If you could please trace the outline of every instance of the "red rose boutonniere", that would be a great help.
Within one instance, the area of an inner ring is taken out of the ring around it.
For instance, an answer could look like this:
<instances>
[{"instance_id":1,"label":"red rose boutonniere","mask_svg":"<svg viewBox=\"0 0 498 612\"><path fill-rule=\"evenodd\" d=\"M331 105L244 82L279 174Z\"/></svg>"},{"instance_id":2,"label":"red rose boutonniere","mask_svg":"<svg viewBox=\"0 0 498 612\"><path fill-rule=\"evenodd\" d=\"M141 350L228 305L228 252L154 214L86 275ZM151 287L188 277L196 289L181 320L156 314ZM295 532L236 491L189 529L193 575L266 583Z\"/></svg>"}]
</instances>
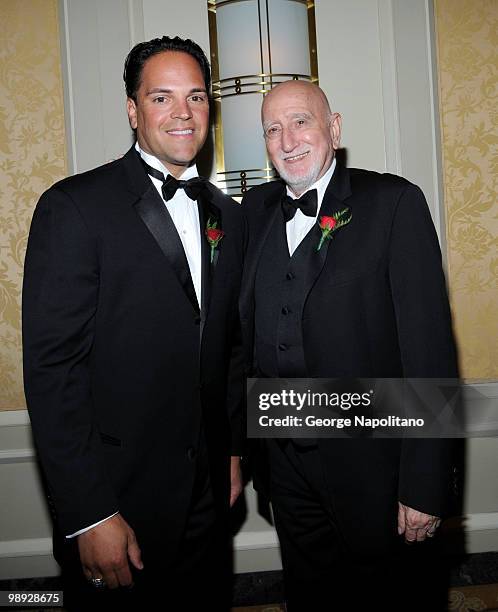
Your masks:
<instances>
[{"instance_id":1,"label":"red rose boutonniere","mask_svg":"<svg viewBox=\"0 0 498 612\"><path fill-rule=\"evenodd\" d=\"M332 238L333 234L336 230L350 222L352 218L350 208L346 208L335 213L331 216L320 216L319 226L322 232L321 238L316 251L319 251L326 240Z\"/></svg>"},{"instance_id":2,"label":"red rose boutonniere","mask_svg":"<svg viewBox=\"0 0 498 612\"><path fill-rule=\"evenodd\" d=\"M210 262L213 263L215 252L221 239L222 239L225 234L222 230L217 228L217 221L210 218L207 223L207 226L205 232L208 242L211 248L211 253Z\"/></svg>"}]
</instances>

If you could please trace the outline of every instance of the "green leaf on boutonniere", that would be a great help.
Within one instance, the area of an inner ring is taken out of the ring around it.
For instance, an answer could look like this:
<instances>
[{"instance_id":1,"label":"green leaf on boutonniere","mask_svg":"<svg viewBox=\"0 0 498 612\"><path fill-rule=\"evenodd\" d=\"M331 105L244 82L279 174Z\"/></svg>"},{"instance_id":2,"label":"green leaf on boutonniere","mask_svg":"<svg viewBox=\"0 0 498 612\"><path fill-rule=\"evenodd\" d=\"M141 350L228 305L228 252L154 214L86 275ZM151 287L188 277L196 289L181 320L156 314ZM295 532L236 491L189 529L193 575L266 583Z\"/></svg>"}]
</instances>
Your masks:
<instances>
[{"instance_id":1,"label":"green leaf on boutonniere","mask_svg":"<svg viewBox=\"0 0 498 612\"><path fill-rule=\"evenodd\" d=\"M350 222L352 218L352 214L350 208L348 207L340 211L335 212L330 216L320 216L319 226L322 232L322 234L317 249L319 251L327 239L331 239L335 231Z\"/></svg>"},{"instance_id":2,"label":"green leaf on boutonniere","mask_svg":"<svg viewBox=\"0 0 498 612\"><path fill-rule=\"evenodd\" d=\"M213 263L215 251L219 243L225 234L222 230L217 228L217 221L210 218L208 220L207 225L205 230L205 234L208 242L211 248L210 262Z\"/></svg>"}]
</instances>

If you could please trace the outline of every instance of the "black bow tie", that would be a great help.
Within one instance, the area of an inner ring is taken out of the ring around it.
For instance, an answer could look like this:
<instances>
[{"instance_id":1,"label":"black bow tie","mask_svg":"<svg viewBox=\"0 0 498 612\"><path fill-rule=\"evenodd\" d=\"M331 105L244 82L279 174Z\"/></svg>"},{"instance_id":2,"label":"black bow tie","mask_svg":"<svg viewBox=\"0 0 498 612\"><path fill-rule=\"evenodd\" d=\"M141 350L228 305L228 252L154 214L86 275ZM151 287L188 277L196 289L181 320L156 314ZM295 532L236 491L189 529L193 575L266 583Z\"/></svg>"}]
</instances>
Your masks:
<instances>
[{"instance_id":1,"label":"black bow tie","mask_svg":"<svg viewBox=\"0 0 498 612\"><path fill-rule=\"evenodd\" d=\"M161 188L163 196L166 201L172 199L178 189L183 189L189 198L195 201L206 187L206 181L201 177L197 177L187 180L179 180L170 174L165 178L163 174L145 162L141 156L139 156L148 174L159 180L163 183Z\"/></svg>"},{"instance_id":2,"label":"black bow tie","mask_svg":"<svg viewBox=\"0 0 498 612\"><path fill-rule=\"evenodd\" d=\"M299 198L295 199L291 198L289 195L285 195L282 201L282 209L285 222L293 219L298 209L300 209L304 215L311 217L316 216L317 210L317 189L312 190L307 192Z\"/></svg>"}]
</instances>

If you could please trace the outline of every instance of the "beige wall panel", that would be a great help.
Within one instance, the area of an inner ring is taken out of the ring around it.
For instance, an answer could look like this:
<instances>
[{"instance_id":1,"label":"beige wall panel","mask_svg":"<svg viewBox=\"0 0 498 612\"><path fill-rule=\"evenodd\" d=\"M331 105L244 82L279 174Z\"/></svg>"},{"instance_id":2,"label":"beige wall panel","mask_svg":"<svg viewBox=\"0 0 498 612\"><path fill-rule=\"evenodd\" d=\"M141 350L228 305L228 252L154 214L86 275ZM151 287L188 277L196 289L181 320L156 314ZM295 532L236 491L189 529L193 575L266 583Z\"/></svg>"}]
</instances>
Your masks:
<instances>
[{"instance_id":1,"label":"beige wall panel","mask_svg":"<svg viewBox=\"0 0 498 612\"><path fill-rule=\"evenodd\" d=\"M65 161L64 128L57 8L57 0L2 0L0 6L0 256L0 411L25 408L22 384L21 346L21 320L20 309L23 262L32 213L39 195L54 182L65 175L66 167Z\"/></svg>"},{"instance_id":2,"label":"beige wall panel","mask_svg":"<svg viewBox=\"0 0 498 612\"><path fill-rule=\"evenodd\" d=\"M444 199L446 209L449 283L463 376L468 379L481 380L496 380L498 376L498 217L497 213L498 169L497 147L498 143L497 84L498 40L498 2L494 0L435 0L441 113Z\"/></svg>"}]
</instances>

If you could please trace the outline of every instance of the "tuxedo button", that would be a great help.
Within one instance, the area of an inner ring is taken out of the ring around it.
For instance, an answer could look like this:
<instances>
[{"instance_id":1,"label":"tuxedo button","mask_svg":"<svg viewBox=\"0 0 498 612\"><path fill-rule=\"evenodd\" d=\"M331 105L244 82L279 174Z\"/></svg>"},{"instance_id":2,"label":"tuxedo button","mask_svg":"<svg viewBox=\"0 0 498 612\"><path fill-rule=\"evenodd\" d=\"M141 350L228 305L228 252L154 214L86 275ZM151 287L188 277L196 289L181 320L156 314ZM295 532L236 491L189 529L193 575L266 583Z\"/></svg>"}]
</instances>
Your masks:
<instances>
[{"instance_id":1,"label":"tuxedo button","mask_svg":"<svg viewBox=\"0 0 498 612\"><path fill-rule=\"evenodd\" d=\"M196 452L195 448L191 447L190 446L187 450L187 458L191 461L193 461L194 460L196 456Z\"/></svg>"},{"instance_id":2,"label":"tuxedo button","mask_svg":"<svg viewBox=\"0 0 498 612\"><path fill-rule=\"evenodd\" d=\"M200 325L201 319L200 317L196 317L194 320L195 325Z\"/></svg>"},{"instance_id":3,"label":"tuxedo button","mask_svg":"<svg viewBox=\"0 0 498 612\"><path fill-rule=\"evenodd\" d=\"M285 344L283 343L278 345L278 349L281 351L286 351L288 348L289 347Z\"/></svg>"},{"instance_id":4,"label":"tuxedo button","mask_svg":"<svg viewBox=\"0 0 498 612\"><path fill-rule=\"evenodd\" d=\"M286 315L290 313L290 309L288 307L284 306L283 308L282 306L281 313L284 315Z\"/></svg>"},{"instance_id":5,"label":"tuxedo button","mask_svg":"<svg viewBox=\"0 0 498 612\"><path fill-rule=\"evenodd\" d=\"M286 279L289 280L295 279L294 278L294 274L290 272L289 271L286 275Z\"/></svg>"}]
</instances>

